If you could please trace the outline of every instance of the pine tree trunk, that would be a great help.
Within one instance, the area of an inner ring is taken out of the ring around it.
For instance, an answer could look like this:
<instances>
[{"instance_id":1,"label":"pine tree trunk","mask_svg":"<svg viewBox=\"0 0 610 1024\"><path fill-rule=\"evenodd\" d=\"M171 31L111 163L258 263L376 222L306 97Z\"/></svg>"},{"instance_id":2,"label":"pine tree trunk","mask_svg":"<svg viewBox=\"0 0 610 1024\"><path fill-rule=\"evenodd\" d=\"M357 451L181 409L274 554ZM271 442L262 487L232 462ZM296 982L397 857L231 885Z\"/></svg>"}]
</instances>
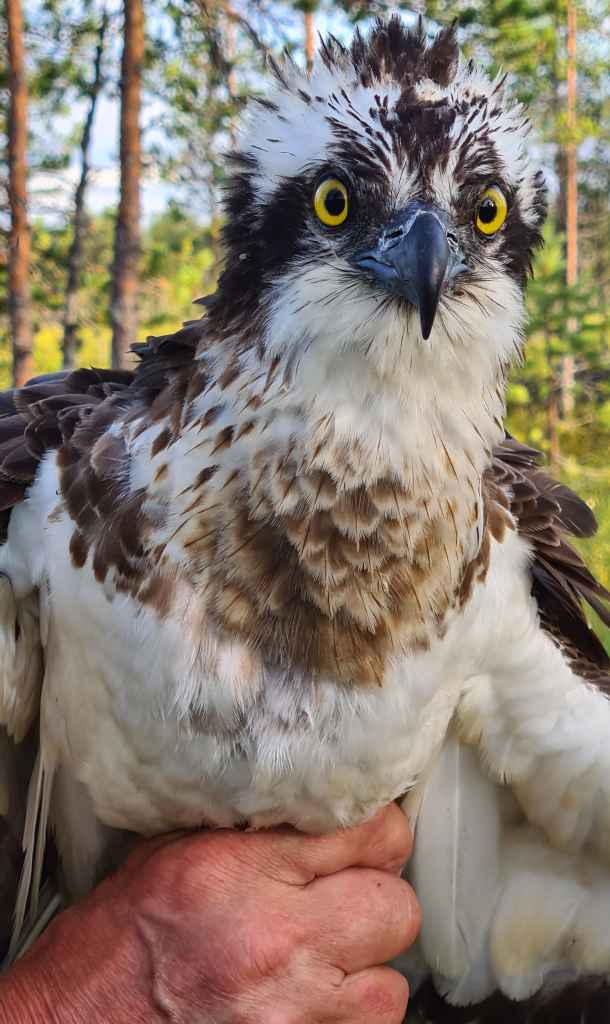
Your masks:
<instances>
[{"instance_id":1,"label":"pine tree trunk","mask_svg":"<svg viewBox=\"0 0 610 1024\"><path fill-rule=\"evenodd\" d=\"M578 264L578 197L577 174L577 149L575 136L577 124L576 113L577 80L576 75L576 8L573 1L568 6L568 52L567 75L567 127L569 135L566 151L566 219L567 243L567 285L575 285L577 278Z\"/></svg>"},{"instance_id":2,"label":"pine tree trunk","mask_svg":"<svg viewBox=\"0 0 610 1024\"><path fill-rule=\"evenodd\" d=\"M566 183L566 282L569 288L577 283L578 265L578 202L577 179L577 149L575 137L576 125L576 11L574 0L568 3L567 16L568 31L567 36L567 128L569 135L565 153ZM575 357L570 354L562 359L561 388L561 410L565 419L573 415L574 401ZM567 325L571 334L576 332L577 324L571 318Z\"/></svg>"},{"instance_id":3,"label":"pine tree trunk","mask_svg":"<svg viewBox=\"0 0 610 1024\"><path fill-rule=\"evenodd\" d=\"M144 22L142 0L124 0L124 43L121 68L120 177L120 197L115 236L111 311L112 333L112 366L124 367L130 363L130 345L137 340L140 242L140 200L141 144L140 117L142 68L144 53Z\"/></svg>"},{"instance_id":4,"label":"pine tree trunk","mask_svg":"<svg viewBox=\"0 0 610 1024\"><path fill-rule=\"evenodd\" d=\"M560 450L559 423L559 412L558 389L555 381L553 380L547 401L547 426L549 438L549 462L551 470L555 473L559 472L561 455Z\"/></svg>"},{"instance_id":5,"label":"pine tree trunk","mask_svg":"<svg viewBox=\"0 0 610 1024\"><path fill-rule=\"evenodd\" d=\"M64 332L62 348L64 369L73 369L79 344L78 333L78 314L77 303L82 275L83 245L86 223L85 198L90 168L89 153L92 130L98 98L102 87L102 60L108 21L108 14L104 10L100 24L94 62L93 78L89 92L89 107L83 128L81 143L81 173L75 194L73 220L72 239L68 257L68 274L65 299Z\"/></svg>"},{"instance_id":6,"label":"pine tree trunk","mask_svg":"<svg viewBox=\"0 0 610 1024\"><path fill-rule=\"evenodd\" d=\"M308 71L312 70L315 53L315 24L313 11L306 11L304 15L305 29L305 50L306 62Z\"/></svg>"},{"instance_id":7,"label":"pine tree trunk","mask_svg":"<svg viewBox=\"0 0 610 1024\"><path fill-rule=\"evenodd\" d=\"M33 374L32 339L32 320L29 276L31 240L27 214L27 107L28 99L23 47L23 21L20 0L6 0L6 13L8 33L9 89L8 141L10 225L9 248L9 294L8 301L13 357L13 377L15 385L20 386Z\"/></svg>"},{"instance_id":8,"label":"pine tree trunk","mask_svg":"<svg viewBox=\"0 0 610 1024\"><path fill-rule=\"evenodd\" d=\"M230 148L232 152L237 148L237 139L235 121L235 103L237 95L237 80L234 66L236 54L236 26L231 5L227 3L226 8L224 38L225 36L225 52L228 65L227 80L227 89L231 105L229 132Z\"/></svg>"},{"instance_id":9,"label":"pine tree trunk","mask_svg":"<svg viewBox=\"0 0 610 1024\"><path fill-rule=\"evenodd\" d=\"M565 147L558 144L555 153L555 170L558 182L558 186L554 209L557 228L560 233L565 233L566 227L566 180ZM564 99L563 95L564 81L560 59L559 43L556 43L553 55L552 65L549 69L552 77L551 103L553 120L557 126L562 116ZM554 22L553 27L556 40L560 40L563 27L563 12L557 11L554 15Z\"/></svg>"}]
</instances>

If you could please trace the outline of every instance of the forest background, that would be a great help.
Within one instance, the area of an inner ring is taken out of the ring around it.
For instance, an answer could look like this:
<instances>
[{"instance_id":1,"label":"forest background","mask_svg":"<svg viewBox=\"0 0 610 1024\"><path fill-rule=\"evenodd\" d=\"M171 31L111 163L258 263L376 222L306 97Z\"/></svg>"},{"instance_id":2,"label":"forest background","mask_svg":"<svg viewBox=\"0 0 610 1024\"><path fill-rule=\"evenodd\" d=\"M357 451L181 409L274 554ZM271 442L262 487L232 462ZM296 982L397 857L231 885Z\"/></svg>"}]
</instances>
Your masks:
<instances>
[{"instance_id":1,"label":"forest background","mask_svg":"<svg viewBox=\"0 0 610 1024\"><path fill-rule=\"evenodd\" d=\"M33 375L76 365L125 364L132 340L173 330L181 321L199 314L191 301L213 290L221 259L222 152L233 145L233 124L248 94L266 92L265 59L288 49L302 64L311 64L317 33L331 31L346 42L356 24L391 8L361 0L133 0L25 0L6 0L0 42L0 133L6 149L0 172L0 226L8 242L0 252L0 388ZM423 14L430 32L458 17L461 47L494 74L501 67L510 74L514 91L529 107L533 128L528 144L544 168L550 192L550 213L528 293L529 320L525 363L513 375L509 391L509 428L521 439L545 451L555 471L590 503L601 525L596 539L580 543L599 578L610 587L610 11L606 0L433 0L409 5L392 4L407 21Z\"/></svg>"}]
</instances>

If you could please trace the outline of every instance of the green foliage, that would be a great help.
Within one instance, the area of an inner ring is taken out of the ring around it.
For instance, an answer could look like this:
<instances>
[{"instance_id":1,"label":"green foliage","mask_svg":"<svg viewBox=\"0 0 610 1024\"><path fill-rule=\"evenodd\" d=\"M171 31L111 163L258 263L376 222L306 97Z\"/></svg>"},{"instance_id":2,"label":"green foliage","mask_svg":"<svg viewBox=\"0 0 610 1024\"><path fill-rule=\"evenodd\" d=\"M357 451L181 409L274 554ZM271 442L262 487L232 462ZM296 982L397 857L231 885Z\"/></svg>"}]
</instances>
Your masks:
<instances>
[{"instance_id":1,"label":"green foliage","mask_svg":"<svg viewBox=\"0 0 610 1024\"><path fill-rule=\"evenodd\" d=\"M59 172L68 168L83 127L73 120L73 113L90 94L92 66L104 0L33 0L24 6L25 22L25 42L29 68L29 97L30 107L29 130L30 135L29 158L30 171ZM49 198L55 199L53 184L44 190L35 189L29 199L34 212L47 212ZM107 78L110 64L107 60L104 74Z\"/></svg>"},{"instance_id":2,"label":"green foliage","mask_svg":"<svg viewBox=\"0 0 610 1024\"><path fill-rule=\"evenodd\" d=\"M599 525L598 531L593 539L575 542L595 576L610 590L610 473L601 471L599 476L592 476L577 471L566 475L566 482L586 498L596 515ZM591 623L602 639L610 654L610 629L602 624L595 615L591 615Z\"/></svg>"},{"instance_id":3,"label":"green foliage","mask_svg":"<svg viewBox=\"0 0 610 1024\"><path fill-rule=\"evenodd\" d=\"M552 394L560 389L562 360L565 355L575 355L574 411L570 419L559 424L562 448L570 449L572 435L595 423L603 432L610 427L610 315L608 307L602 305L602 297L589 273L584 272L576 286L567 287L563 238L550 220L545 228L545 245L535 258L534 275L527 292L527 307L529 316L525 363L513 376L508 394L509 410L519 427L520 437L548 451L550 444L546 414ZM610 439L610 433L601 443L607 446Z\"/></svg>"},{"instance_id":4,"label":"green foliage","mask_svg":"<svg viewBox=\"0 0 610 1024\"><path fill-rule=\"evenodd\" d=\"M182 320L198 315L192 300L214 289L216 270L210 230L195 222L178 204L170 204L167 211L153 220L144 232L140 304L141 338L150 333L160 334L175 329ZM63 301L66 279L66 259L70 238L67 227L36 221L33 226L33 257L32 294L34 310L34 352L36 373L46 373L61 369L61 350ZM108 312L114 221L113 214L108 213L90 219L86 240L83 284L79 296L79 313L83 343L78 356L78 365L108 365L110 360L110 325ZM10 386L11 363L6 321L3 317L0 327L0 389Z\"/></svg>"}]
</instances>

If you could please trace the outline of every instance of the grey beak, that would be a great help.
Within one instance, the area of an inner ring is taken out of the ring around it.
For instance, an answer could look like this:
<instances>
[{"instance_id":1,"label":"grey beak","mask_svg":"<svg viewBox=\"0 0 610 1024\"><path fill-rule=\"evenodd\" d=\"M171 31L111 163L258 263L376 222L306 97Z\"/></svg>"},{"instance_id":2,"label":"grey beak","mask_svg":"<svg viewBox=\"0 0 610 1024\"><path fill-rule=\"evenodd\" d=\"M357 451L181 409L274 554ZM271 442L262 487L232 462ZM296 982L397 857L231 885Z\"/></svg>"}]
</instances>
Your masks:
<instances>
[{"instance_id":1,"label":"grey beak","mask_svg":"<svg viewBox=\"0 0 610 1024\"><path fill-rule=\"evenodd\" d=\"M376 247L358 256L354 262L356 266L368 273L393 293L406 297L419 311L422 336L427 340L430 336L443 286L456 261L448 242L446 228L436 211L425 203L412 203L384 231Z\"/></svg>"}]
</instances>

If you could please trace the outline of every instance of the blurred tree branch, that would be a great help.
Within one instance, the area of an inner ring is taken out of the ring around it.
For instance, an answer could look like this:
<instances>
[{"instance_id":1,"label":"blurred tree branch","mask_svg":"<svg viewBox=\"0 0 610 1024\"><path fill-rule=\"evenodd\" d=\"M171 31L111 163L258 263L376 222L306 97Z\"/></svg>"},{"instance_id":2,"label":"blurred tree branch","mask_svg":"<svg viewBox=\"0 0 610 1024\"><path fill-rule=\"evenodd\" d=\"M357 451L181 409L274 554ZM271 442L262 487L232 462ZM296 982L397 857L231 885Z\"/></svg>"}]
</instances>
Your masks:
<instances>
[{"instance_id":1,"label":"blurred tree branch","mask_svg":"<svg viewBox=\"0 0 610 1024\"><path fill-rule=\"evenodd\" d=\"M78 340L78 316L77 303L82 273L84 235L86 226L85 195L90 173L90 150L92 130L97 104L103 84L102 61L109 19L105 8L101 17L95 54L93 77L89 90L89 106L85 120L81 140L81 173L75 193L74 210L72 221L72 240L68 254L64 328L62 351L64 368L70 368L74 366Z\"/></svg>"},{"instance_id":2,"label":"blurred tree branch","mask_svg":"<svg viewBox=\"0 0 610 1024\"><path fill-rule=\"evenodd\" d=\"M120 196L116 227L112 281L111 319L112 327L112 364L119 367L128 365L130 358L130 346L137 339L138 316L138 295L140 244L140 183L142 159L140 118L142 77L145 50L143 0L124 0L124 42L121 66L120 165Z\"/></svg>"},{"instance_id":3,"label":"blurred tree branch","mask_svg":"<svg viewBox=\"0 0 610 1024\"><path fill-rule=\"evenodd\" d=\"M6 0L6 16L8 32L8 75L9 97L8 132L9 200L11 214L8 267L9 287L8 305L13 351L13 379L17 386L23 385L33 372L30 282L30 230L28 220L27 177L28 94L23 43L23 20L20 0Z\"/></svg>"}]
</instances>

